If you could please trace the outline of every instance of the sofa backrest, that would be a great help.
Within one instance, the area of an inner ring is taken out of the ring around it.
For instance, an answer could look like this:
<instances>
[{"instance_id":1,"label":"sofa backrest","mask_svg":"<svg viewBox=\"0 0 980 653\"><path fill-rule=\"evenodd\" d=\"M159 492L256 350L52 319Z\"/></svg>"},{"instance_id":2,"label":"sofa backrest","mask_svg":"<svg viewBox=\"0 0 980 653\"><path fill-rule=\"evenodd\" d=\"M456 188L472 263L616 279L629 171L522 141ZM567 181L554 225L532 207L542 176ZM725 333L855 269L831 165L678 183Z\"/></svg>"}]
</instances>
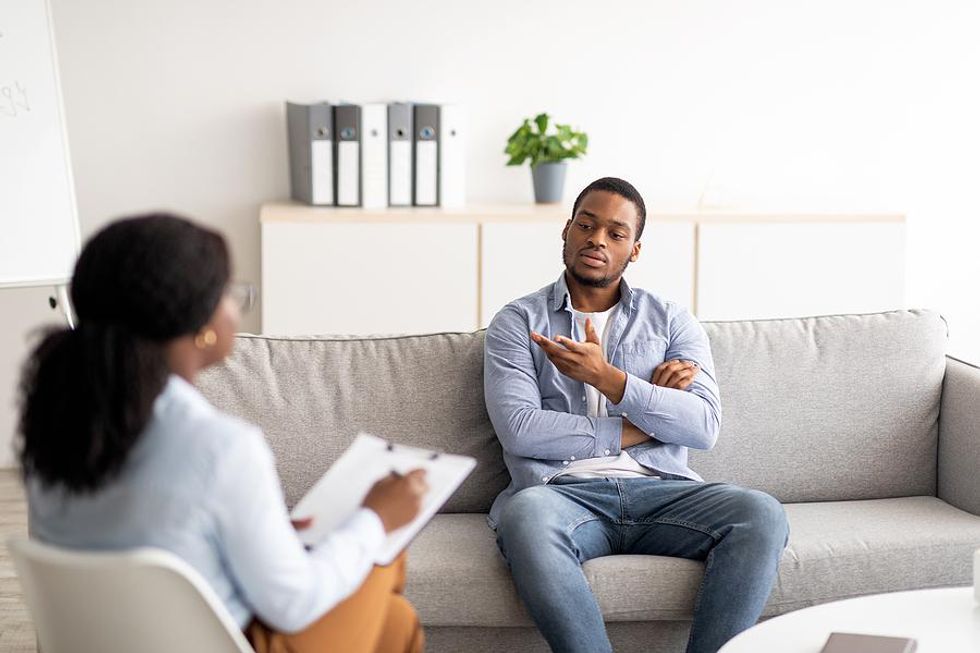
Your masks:
<instances>
[{"instance_id":1,"label":"sofa backrest","mask_svg":"<svg viewBox=\"0 0 980 653\"><path fill-rule=\"evenodd\" d=\"M482 388L483 332L368 339L237 337L234 353L222 364L202 373L198 386L216 406L262 427L273 450L289 507L294 505L348 446L361 430L399 443L472 456L478 460L477 467L443 509L447 512L483 512L509 481L500 448L486 412Z\"/></svg>"},{"instance_id":2,"label":"sofa backrest","mask_svg":"<svg viewBox=\"0 0 980 653\"><path fill-rule=\"evenodd\" d=\"M712 348L722 396L722 428L716 447L709 452L691 452L691 466L708 480L731 482L764 490L784 502L850 500L936 494L938 419L943 376L945 372L946 324L938 314L926 311L895 311L886 313L775 320L704 323Z\"/></svg>"},{"instance_id":3,"label":"sofa backrest","mask_svg":"<svg viewBox=\"0 0 980 653\"><path fill-rule=\"evenodd\" d=\"M710 481L731 482L768 491L783 501L862 499L935 493L938 407L945 364L945 324L937 314L924 311L898 311L889 313L780 320L704 323L711 341L722 397L723 425L717 446L711 452L691 452L692 467ZM215 405L261 426L274 450L290 507L298 500L362 430L407 444L474 456L480 464L445 507L444 512L484 512L509 479L482 397L483 332L363 339L239 336L231 358L201 375L199 386Z\"/></svg>"}]
</instances>

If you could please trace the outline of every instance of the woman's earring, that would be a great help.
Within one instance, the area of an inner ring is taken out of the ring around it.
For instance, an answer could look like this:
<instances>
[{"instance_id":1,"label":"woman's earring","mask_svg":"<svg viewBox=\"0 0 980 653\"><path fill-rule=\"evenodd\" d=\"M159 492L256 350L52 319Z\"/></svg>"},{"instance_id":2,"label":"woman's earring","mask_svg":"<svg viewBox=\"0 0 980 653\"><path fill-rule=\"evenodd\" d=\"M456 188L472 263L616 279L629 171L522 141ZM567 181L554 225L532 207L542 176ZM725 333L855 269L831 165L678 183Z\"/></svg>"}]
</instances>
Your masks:
<instances>
[{"instance_id":1,"label":"woman's earring","mask_svg":"<svg viewBox=\"0 0 980 653\"><path fill-rule=\"evenodd\" d=\"M217 340L217 333L212 329L208 329L197 335L194 340L195 345L198 349L203 350L216 344Z\"/></svg>"}]
</instances>

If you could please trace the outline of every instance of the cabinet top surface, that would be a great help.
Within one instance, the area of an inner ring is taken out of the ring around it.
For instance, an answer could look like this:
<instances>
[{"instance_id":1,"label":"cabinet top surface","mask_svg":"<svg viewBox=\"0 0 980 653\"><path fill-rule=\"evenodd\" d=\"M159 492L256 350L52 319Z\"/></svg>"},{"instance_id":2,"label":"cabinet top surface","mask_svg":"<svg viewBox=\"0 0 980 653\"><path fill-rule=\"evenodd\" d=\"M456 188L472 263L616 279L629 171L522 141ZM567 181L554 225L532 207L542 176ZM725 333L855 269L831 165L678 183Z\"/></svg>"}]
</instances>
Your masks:
<instances>
[{"instance_id":1,"label":"cabinet top surface","mask_svg":"<svg viewBox=\"0 0 980 653\"><path fill-rule=\"evenodd\" d=\"M378 209L366 209L353 207L310 206L295 202L284 201L262 204L260 212L260 222L265 223L435 223L443 222L472 223L560 222L568 219L571 207L558 204L475 204L460 208L422 207L394 207ZM726 223L875 222L905 222L905 216L896 213L798 212L707 210L671 210L653 209L648 211L647 220L651 222Z\"/></svg>"}]
</instances>

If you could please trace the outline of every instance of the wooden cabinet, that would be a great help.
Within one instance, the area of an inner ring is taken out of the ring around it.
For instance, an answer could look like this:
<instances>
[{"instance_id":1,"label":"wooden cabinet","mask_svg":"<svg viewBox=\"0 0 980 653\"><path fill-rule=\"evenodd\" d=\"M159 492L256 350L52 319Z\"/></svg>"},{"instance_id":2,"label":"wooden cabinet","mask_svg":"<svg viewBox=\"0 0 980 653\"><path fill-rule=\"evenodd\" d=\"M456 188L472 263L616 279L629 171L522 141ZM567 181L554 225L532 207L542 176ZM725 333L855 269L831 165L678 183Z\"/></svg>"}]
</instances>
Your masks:
<instances>
[{"instance_id":1,"label":"wooden cabinet","mask_svg":"<svg viewBox=\"0 0 980 653\"><path fill-rule=\"evenodd\" d=\"M476 223L448 224L417 223L385 224L278 222L262 226L262 319L263 333L285 335L348 334L361 335L474 330L477 320L477 270L474 263L478 231Z\"/></svg>"},{"instance_id":2,"label":"wooden cabinet","mask_svg":"<svg viewBox=\"0 0 980 653\"><path fill-rule=\"evenodd\" d=\"M361 335L467 331L485 327L504 304L554 281L563 270L561 233L568 209L552 206L495 206L458 209L415 208L376 210L326 208L284 203L262 207L262 331L267 334L291 335L328 334ZM640 258L626 270L629 283L686 306L703 319L741 319L884 310L902 307L904 300L904 219L900 216L814 216L657 213L648 215Z\"/></svg>"}]
</instances>

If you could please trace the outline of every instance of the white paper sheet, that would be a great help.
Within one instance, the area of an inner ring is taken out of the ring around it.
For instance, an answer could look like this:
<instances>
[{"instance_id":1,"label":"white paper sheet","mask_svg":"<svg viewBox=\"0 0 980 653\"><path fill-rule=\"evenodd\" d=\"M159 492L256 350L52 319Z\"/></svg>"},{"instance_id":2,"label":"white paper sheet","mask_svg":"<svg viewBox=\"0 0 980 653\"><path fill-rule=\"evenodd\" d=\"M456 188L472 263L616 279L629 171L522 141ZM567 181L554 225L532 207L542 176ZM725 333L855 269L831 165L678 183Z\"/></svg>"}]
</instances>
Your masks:
<instances>
[{"instance_id":1,"label":"white paper sheet","mask_svg":"<svg viewBox=\"0 0 980 653\"><path fill-rule=\"evenodd\" d=\"M314 546L361 506L364 498L375 482L394 471L403 474L418 468L426 469L426 480L430 488L424 499L418 516L409 524L388 534L387 541L377 559L378 564L385 565L391 563L442 506L476 466L476 460L470 457L434 452L428 450L394 444L372 435L360 433L344 453L294 508L291 515L293 519L313 518L312 526L299 532L300 539L306 544Z\"/></svg>"}]
</instances>

